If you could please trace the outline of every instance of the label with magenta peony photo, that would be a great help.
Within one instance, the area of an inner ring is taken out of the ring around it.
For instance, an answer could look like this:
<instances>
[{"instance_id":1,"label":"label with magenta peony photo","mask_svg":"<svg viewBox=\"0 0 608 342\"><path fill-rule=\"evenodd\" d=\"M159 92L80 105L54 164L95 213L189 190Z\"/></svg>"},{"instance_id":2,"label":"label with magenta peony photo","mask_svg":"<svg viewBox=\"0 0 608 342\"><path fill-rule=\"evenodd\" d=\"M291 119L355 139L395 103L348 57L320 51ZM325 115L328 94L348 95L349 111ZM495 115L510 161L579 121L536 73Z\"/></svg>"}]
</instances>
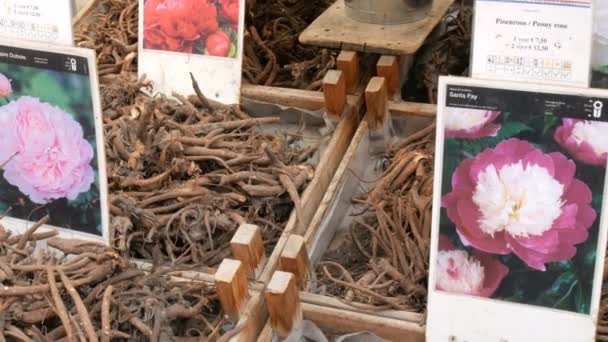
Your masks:
<instances>
[{"instance_id":1,"label":"label with magenta peony photo","mask_svg":"<svg viewBox=\"0 0 608 342\"><path fill-rule=\"evenodd\" d=\"M175 92L185 95L193 93L190 72L196 78L203 93L210 99L229 104L238 103L240 95L245 0L139 0L140 22L139 53L139 71L153 81L154 90L169 95Z\"/></svg>"},{"instance_id":2,"label":"label with magenta peony photo","mask_svg":"<svg viewBox=\"0 0 608 342\"><path fill-rule=\"evenodd\" d=\"M430 263L428 340L445 342L452 335L459 341L593 341L600 297L606 236L606 219L604 212L608 158L608 109L608 91L544 86L455 78L442 78L440 82L435 173L432 250Z\"/></svg>"},{"instance_id":3,"label":"label with magenta peony photo","mask_svg":"<svg viewBox=\"0 0 608 342\"><path fill-rule=\"evenodd\" d=\"M73 46L74 42L73 38L72 17L72 0L54 0L50 1L30 0L0 0L0 37L38 42L58 44L69 46Z\"/></svg>"},{"instance_id":4,"label":"label with magenta peony photo","mask_svg":"<svg viewBox=\"0 0 608 342\"><path fill-rule=\"evenodd\" d=\"M22 43L11 45L0 45L0 227L16 233L24 231L34 223L48 217L43 229L56 229L60 235L109 242L105 165L95 56L92 50L72 48L51 49L35 45L27 46Z\"/></svg>"}]
</instances>

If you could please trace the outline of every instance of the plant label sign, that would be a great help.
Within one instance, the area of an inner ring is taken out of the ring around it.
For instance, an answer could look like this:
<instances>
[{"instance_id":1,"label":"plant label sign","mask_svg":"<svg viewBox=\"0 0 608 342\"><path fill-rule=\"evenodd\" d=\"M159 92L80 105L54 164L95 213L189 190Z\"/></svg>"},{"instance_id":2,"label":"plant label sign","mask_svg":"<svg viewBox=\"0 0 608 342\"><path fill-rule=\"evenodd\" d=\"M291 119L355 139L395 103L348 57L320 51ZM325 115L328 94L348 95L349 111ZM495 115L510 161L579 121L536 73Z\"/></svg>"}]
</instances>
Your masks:
<instances>
[{"instance_id":1,"label":"plant label sign","mask_svg":"<svg viewBox=\"0 0 608 342\"><path fill-rule=\"evenodd\" d=\"M460 78L441 77L439 91L430 268L427 341L508 342L548 341L556 342L595 341L607 236L606 193L607 140L602 138L608 128L608 91Z\"/></svg>"},{"instance_id":2,"label":"plant label sign","mask_svg":"<svg viewBox=\"0 0 608 342\"><path fill-rule=\"evenodd\" d=\"M592 42L592 0L476 0L471 68L472 77L480 78L587 87L589 83Z\"/></svg>"},{"instance_id":3,"label":"plant label sign","mask_svg":"<svg viewBox=\"0 0 608 342\"><path fill-rule=\"evenodd\" d=\"M236 104L240 101L241 73L242 68L245 0L139 0L139 59L138 64L140 76L144 75L153 82L154 91L170 96L173 92L183 95L194 94L190 73L196 79L202 92L208 99L227 104Z\"/></svg>"},{"instance_id":4,"label":"plant label sign","mask_svg":"<svg viewBox=\"0 0 608 342\"><path fill-rule=\"evenodd\" d=\"M74 45L72 22L72 0L54 0L50 1L30 0L0 0L0 37L16 40L26 40L54 44L58 44L70 46Z\"/></svg>"},{"instance_id":5,"label":"plant label sign","mask_svg":"<svg viewBox=\"0 0 608 342\"><path fill-rule=\"evenodd\" d=\"M106 169L95 54L93 50L74 48L57 48L4 41L0 45L0 226L15 233L24 232L36 222L48 216L47 224L38 230L55 229L64 237L94 240L109 243Z\"/></svg>"}]
</instances>

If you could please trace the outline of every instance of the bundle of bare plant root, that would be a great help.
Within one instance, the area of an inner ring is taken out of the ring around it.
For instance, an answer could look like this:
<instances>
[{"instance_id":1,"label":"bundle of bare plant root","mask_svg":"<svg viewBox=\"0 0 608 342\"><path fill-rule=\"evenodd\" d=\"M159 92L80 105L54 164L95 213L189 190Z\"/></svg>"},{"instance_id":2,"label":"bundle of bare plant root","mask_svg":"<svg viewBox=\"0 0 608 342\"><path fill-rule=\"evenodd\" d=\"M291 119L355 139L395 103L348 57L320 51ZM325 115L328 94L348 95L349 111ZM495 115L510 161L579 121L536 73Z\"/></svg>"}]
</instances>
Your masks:
<instances>
[{"instance_id":1,"label":"bundle of bare plant root","mask_svg":"<svg viewBox=\"0 0 608 342\"><path fill-rule=\"evenodd\" d=\"M247 2L247 12L246 16L247 28L245 39L243 70L243 79L252 84L313 90L320 90L325 74L336 66L336 51L298 44L298 37L307 26L332 4L334 0L255 0Z\"/></svg>"},{"instance_id":2,"label":"bundle of bare plant root","mask_svg":"<svg viewBox=\"0 0 608 342\"><path fill-rule=\"evenodd\" d=\"M76 28L75 38L77 46L96 50L98 72L102 86L113 81L120 74L137 74L138 12L138 0L100 0L98 5L91 13L89 18L84 18L81 26Z\"/></svg>"},{"instance_id":3,"label":"bundle of bare plant root","mask_svg":"<svg viewBox=\"0 0 608 342\"><path fill-rule=\"evenodd\" d=\"M301 146L301 136L261 129L263 125L279 123L279 117L252 118L235 106L226 106L208 102L194 81L194 87L198 95L187 98L175 94L176 99L138 94L133 104L111 109L117 117L106 116L105 130L108 177L111 199L112 226L117 247L132 257L181 264L214 266L230 255L229 243L239 225L245 222L261 226L268 249L274 245L294 208L297 215L301 214L300 194L314 174L313 167L307 163L315 148Z\"/></svg>"},{"instance_id":4,"label":"bundle of bare plant root","mask_svg":"<svg viewBox=\"0 0 608 342\"><path fill-rule=\"evenodd\" d=\"M166 275L171 270L160 270L150 273L144 273L112 250L97 243L58 238L55 231L36 233L36 229L47 221L48 216L31 227L25 234L14 236L0 226L0 279L3 285L0 289L0 341L119 341L147 340L154 341L185 341L216 340L225 325L215 290L207 284L174 279Z\"/></svg>"},{"instance_id":5,"label":"bundle of bare plant root","mask_svg":"<svg viewBox=\"0 0 608 342\"><path fill-rule=\"evenodd\" d=\"M371 191L354 201L364 207L363 212L355 217L348 231L349 244L344 246L352 246L353 251L341 250L337 251L336 256L325 256L318 266L317 271L318 282L324 285L326 293L342 299L350 305L369 310L396 309L417 312L424 312L426 304L426 288L431 228L431 213L433 185L434 124L390 147L385 157L390 160L390 164Z\"/></svg>"}]
</instances>

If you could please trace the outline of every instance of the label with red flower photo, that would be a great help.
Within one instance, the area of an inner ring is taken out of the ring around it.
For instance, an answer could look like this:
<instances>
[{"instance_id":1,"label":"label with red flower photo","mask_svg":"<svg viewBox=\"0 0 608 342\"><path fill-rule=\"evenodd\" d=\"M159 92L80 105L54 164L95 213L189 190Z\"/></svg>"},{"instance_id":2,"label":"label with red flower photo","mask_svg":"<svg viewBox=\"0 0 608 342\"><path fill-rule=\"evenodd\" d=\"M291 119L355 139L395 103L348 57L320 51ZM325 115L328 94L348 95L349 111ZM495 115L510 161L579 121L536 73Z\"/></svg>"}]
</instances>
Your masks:
<instances>
[{"instance_id":1,"label":"label with red flower photo","mask_svg":"<svg viewBox=\"0 0 608 342\"><path fill-rule=\"evenodd\" d=\"M153 81L155 90L169 95L173 92L184 93L192 93L189 73L192 72L206 96L219 101L233 103L239 99L233 94L237 85L240 89L240 75L242 56L244 9L244 0L140 0L140 73L145 74Z\"/></svg>"},{"instance_id":2,"label":"label with red flower photo","mask_svg":"<svg viewBox=\"0 0 608 342\"><path fill-rule=\"evenodd\" d=\"M440 82L435 175L432 252L430 264L428 339L432 341L445 341L454 336L459 341L593 341L600 297L606 236L606 222L603 214L608 152L608 103L608 91L565 88L443 77Z\"/></svg>"}]
</instances>

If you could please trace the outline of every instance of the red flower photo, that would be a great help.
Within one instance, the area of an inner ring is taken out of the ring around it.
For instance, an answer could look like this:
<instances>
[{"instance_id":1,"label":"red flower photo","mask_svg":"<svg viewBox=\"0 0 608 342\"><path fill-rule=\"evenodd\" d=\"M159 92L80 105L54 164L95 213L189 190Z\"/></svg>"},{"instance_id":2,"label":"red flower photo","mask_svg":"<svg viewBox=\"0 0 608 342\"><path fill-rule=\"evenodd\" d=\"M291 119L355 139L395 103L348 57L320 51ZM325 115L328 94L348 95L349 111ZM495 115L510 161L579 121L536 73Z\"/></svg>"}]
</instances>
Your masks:
<instances>
[{"instance_id":1,"label":"red flower photo","mask_svg":"<svg viewBox=\"0 0 608 342\"><path fill-rule=\"evenodd\" d=\"M239 0L144 0L144 27L143 31L144 43L144 48L148 49L168 51L223 57L235 58L237 53L240 11Z\"/></svg>"}]
</instances>

